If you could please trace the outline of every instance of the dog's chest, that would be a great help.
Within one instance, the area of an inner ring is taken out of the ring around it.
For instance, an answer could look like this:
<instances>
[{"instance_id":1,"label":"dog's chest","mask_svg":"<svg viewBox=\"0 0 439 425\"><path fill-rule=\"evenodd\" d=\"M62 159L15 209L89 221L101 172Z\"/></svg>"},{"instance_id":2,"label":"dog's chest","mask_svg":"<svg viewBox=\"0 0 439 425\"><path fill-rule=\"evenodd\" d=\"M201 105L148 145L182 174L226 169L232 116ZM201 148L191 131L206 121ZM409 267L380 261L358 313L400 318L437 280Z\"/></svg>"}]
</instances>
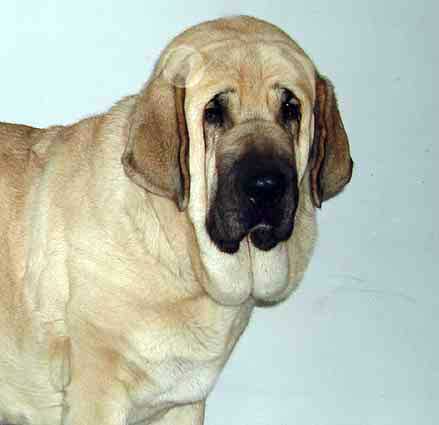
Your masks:
<instances>
[{"instance_id":1,"label":"dog's chest","mask_svg":"<svg viewBox=\"0 0 439 425\"><path fill-rule=\"evenodd\" d=\"M248 322L251 309L246 306L234 311L223 307L215 306L215 311L210 313L214 320L206 320L202 312L197 319L175 322L175 327L169 326L165 329L145 329L143 333L139 331L132 334L130 338L130 346L136 349L128 354L128 363L135 376L130 382L130 395L136 406L147 406L158 409L176 404L182 404L191 403L205 399L213 387L239 336Z\"/></svg>"},{"instance_id":2,"label":"dog's chest","mask_svg":"<svg viewBox=\"0 0 439 425\"><path fill-rule=\"evenodd\" d=\"M159 365L151 374L157 385L159 391L154 394L154 392L149 394L153 399L153 404L161 405L170 403L172 404L191 403L205 398L211 391L228 356L228 352L225 351L223 355L213 359L201 361L178 358L168 361L162 365Z\"/></svg>"}]
</instances>

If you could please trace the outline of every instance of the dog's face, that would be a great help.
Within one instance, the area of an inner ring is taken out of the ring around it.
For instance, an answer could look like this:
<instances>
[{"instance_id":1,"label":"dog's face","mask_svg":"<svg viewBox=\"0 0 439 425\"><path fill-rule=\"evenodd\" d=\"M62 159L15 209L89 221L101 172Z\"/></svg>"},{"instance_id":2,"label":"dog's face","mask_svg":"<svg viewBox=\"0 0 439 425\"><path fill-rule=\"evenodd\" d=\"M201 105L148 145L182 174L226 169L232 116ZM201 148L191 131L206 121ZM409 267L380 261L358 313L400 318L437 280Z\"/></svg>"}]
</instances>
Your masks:
<instances>
[{"instance_id":1,"label":"dog's face","mask_svg":"<svg viewBox=\"0 0 439 425\"><path fill-rule=\"evenodd\" d=\"M349 181L352 167L347 140L330 83L319 76L309 58L286 34L270 24L247 17L241 17L204 23L187 31L173 41L163 54L152 80L139 97L137 107L133 114L130 139L123 160L126 172L136 183L155 193L173 199L182 211L187 208L198 240L201 259L206 270L205 288L216 300L228 304L238 304L250 296L262 301L274 301L284 298L296 283L306 266L314 238L314 206L335 195Z\"/></svg>"},{"instance_id":2,"label":"dog's face","mask_svg":"<svg viewBox=\"0 0 439 425\"><path fill-rule=\"evenodd\" d=\"M241 241L247 237L256 248L265 251L272 249L280 242L288 240L292 234L299 195L298 174L302 172L296 162L296 153L301 157L299 140L302 104L310 101L296 94L294 83L287 78L288 69L283 69L273 58L273 51L266 51L265 47L252 46L245 49L232 50L221 55L222 64L215 63L216 68L223 66L226 72L219 79L220 86L227 80L227 88L220 88L204 107L203 128L207 162L212 164L208 174L210 178L208 188L209 197L206 227L211 239L222 252L233 254L239 250ZM306 140L304 150L309 151Z\"/></svg>"}]
</instances>

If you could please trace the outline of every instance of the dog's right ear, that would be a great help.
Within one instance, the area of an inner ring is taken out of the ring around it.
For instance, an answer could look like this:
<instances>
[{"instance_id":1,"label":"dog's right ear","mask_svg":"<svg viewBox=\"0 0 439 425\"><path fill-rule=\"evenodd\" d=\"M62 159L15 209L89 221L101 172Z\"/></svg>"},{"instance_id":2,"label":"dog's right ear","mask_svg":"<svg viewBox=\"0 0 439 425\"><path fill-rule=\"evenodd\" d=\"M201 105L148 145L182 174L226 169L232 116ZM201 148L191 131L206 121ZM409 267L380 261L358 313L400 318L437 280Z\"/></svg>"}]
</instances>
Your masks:
<instances>
[{"instance_id":1,"label":"dog's right ear","mask_svg":"<svg viewBox=\"0 0 439 425\"><path fill-rule=\"evenodd\" d=\"M178 87L161 75L151 81L147 87L139 95L131 119L128 142L122 157L122 162L126 175L135 183L148 191L173 200L181 211L187 207L189 195L190 179L188 164L189 143L184 110L185 88Z\"/></svg>"}]
</instances>

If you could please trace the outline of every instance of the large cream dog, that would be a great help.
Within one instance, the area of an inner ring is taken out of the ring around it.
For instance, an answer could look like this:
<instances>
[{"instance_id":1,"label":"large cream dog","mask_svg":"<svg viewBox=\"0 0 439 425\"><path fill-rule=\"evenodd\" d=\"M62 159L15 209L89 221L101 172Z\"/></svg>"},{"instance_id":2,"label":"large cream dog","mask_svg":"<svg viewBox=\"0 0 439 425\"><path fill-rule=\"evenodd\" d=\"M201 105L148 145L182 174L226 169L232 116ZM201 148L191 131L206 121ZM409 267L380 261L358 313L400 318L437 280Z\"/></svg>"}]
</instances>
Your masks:
<instances>
[{"instance_id":1,"label":"large cream dog","mask_svg":"<svg viewBox=\"0 0 439 425\"><path fill-rule=\"evenodd\" d=\"M16 424L120 425L125 424L202 425L205 401L256 305L274 303L286 298L304 275L316 237L315 207L340 192L351 176L352 166L347 138L340 118L331 84L319 74L302 49L276 26L247 16L207 22L185 31L166 48L147 86L137 95L123 99L107 113L89 118L70 126L40 129L10 124L0 124L0 422Z\"/></svg>"}]
</instances>

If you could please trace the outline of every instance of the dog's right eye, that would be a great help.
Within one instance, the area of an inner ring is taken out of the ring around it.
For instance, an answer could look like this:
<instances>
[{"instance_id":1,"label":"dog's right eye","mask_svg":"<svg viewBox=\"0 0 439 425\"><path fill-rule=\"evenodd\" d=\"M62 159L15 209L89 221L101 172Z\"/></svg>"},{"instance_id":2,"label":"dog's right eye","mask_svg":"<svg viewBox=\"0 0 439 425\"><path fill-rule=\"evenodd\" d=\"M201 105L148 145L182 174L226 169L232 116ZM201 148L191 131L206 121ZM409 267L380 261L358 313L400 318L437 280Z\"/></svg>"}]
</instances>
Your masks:
<instances>
[{"instance_id":1,"label":"dog's right eye","mask_svg":"<svg viewBox=\"0 0 439 425\"><path fill-rule=\"evenodd\" d=\"M224 120L224 114L223 107L219 98L216 97L210 101L207 105L204 112L204 118L207 123L210 124L219 126L223 124Z\"/></svg>"}]
</instances>

